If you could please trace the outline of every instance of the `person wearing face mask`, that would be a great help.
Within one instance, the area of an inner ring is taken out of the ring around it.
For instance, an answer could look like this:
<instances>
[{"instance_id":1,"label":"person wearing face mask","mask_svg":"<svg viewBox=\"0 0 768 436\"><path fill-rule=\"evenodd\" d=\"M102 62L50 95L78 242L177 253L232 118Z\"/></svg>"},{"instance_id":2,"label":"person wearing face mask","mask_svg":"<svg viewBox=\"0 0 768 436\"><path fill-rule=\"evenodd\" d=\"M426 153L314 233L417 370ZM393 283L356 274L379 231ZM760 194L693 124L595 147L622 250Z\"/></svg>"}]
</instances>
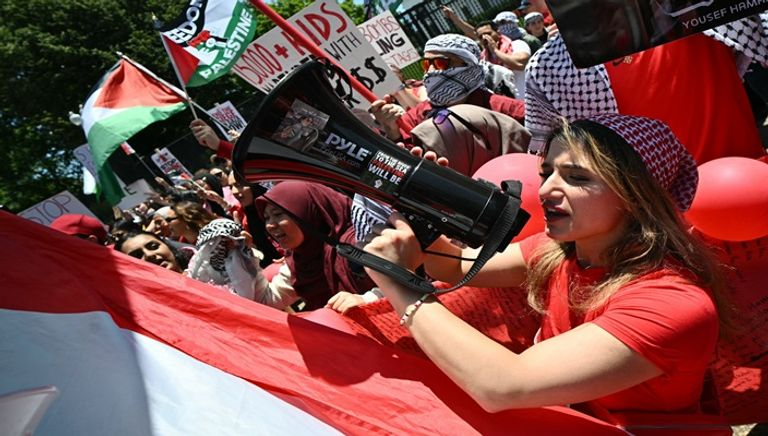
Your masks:
<instances>
[{"instance_id":1,"label":"person wearing face mask","mask_svg":"<svg viewBox=\"0 0 768 436\"><path fill-rule=\"evenodd\" d=\"M483 86L485 73L480 63L480 49L472 39L459 34L443 34L429 40L425 45L422 66L425 72L424 79L428 99L406 111L394 103L390 95L373 102L370 109L388 139L410 143L410 130L414 127L432 116L440 109L459 104L471 104L505 114L523 123L525 115L522 101L490 92Z\"/></svg>"}]
</instances>

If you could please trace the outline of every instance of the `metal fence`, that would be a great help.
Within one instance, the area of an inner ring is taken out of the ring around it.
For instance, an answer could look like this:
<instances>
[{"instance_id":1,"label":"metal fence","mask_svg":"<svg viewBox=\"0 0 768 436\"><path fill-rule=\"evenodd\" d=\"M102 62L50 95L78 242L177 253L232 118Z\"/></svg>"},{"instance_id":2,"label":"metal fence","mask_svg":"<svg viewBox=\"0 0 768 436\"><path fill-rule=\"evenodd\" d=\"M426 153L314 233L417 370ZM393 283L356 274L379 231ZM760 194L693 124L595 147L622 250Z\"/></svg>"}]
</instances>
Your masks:
<instances>
[{"instance_id":1,"label":"metal fence","mask_svg":"<svg viewBox=\"0 0 768 436\"><path fill-rule=\"evenodd\" d=\"M471 24L475 24L481 21L493 18L499 12L503 10L512 10L519 5L519 0L430 0L421 3L395 16L417 50L421 53L427 40L440 34L447 33L461 33L442 12L442 6L447 6L451 8L462 18ZM424 74L420 66L416 63L402 69L404 76L408 78L419 79Z\"/></svg>"},{"instance_id":2,"label":"metal fence","mask_svg":"<svg viewBox=\"0 0 768 436\"><path fill-rule=\"evenodd\" d=\"M397 15L398 20L414 45L421 51L427 40L439 34L454 32L460 32L444 15L441 10L442 6L449 6L462 18L472 24L488 19L492 19L497 13L503 10L510 10L519 4L519 0L434 0L423 2Z\"/></svg>"}]
</instances>

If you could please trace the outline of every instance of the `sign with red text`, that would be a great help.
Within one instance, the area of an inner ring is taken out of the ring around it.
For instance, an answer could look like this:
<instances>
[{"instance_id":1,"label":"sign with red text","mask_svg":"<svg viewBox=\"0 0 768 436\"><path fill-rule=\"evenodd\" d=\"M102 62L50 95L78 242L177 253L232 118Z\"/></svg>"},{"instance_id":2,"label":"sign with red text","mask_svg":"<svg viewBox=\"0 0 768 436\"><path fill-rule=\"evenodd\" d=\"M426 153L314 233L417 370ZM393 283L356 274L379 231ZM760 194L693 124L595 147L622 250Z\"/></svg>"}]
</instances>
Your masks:
<instances>
[{"instance_id":1,"label":"sign with red text","mask_svg":"<svg viewBox=\"0 0 768 436\"><path fill-rule=\"evenodd\" d=\"M335 1L326 1L318 0L288 19L293 26L320 47L341 65L348 72L376 95L383 96L399 86L398 80L368 41ZM312 58L311 53L293 37L280 28L276 27L256 40L249 46L235 65L233 71L262 92L269 93L278 82L296 67ZM352 89L339 77L334 77L334 89L343 97ZM366 109L370 104L355 91L349 104L357 108Z\"/></svg>"},{"instance_id":2,"label":"sign with red text","mask_svg":"<svg viewBox=\"0 0 768 436\"><path fill-rule=\"evenodd\" d=\"M393 65L399 68L403 68L419 60L420 55L406 35L396 19L389 10L372 18L359 26L358 27L366 39L374 48L383 59L387 65Z\"/></svg>"},{"instance_id":3,"label":"sign with red text","mask_svg":"<svg viewBox=\"0 0 768 436\"><path fill-rule=\"evenodd\" d=\"M52 222L61 215L70 214L78 214L87 215L97 219L99 218L72 194L65 190L17 214L31 221L48 226Z\"/></svg>"},{"instance_id":4,"label":"sign with red text","mask_svg":"<svg viewBox=\"0 0 768 436\"><path fill-rule=\"evenodd\" d=\"M169 177L174 184L178 184L182 179L191 179L192 175L184 166L166 147L158 150L151 156L152 161Z\"/></svg>"},{"instance_id":5,"label":"sign with red text","mask_svg":"<svg viewBox=\"0 0 768 436\"><path fill-rule=\"evenodd\" d=\"M216 125L222 133L226 136L229 141L235 140L243 131L247 124L245 120L233 104L229 101L222 104L218 104L213 108L207 111L210 116L217 121Z\"/></svg>"}]
</instances>

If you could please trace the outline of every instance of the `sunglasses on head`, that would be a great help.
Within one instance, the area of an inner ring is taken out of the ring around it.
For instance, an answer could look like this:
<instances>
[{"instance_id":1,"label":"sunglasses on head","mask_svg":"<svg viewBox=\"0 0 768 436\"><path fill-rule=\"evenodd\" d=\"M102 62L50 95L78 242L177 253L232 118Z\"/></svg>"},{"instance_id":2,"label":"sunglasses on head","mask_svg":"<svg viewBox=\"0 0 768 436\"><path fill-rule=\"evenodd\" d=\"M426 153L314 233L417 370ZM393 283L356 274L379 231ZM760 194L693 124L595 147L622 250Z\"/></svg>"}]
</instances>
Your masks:
<instances>
[{"instance_id":1,"label":"sunglasses on head","mask_svg":"<svg viewBox=\"0 0 768 436\"><path fill-rule=\"evenodd\" d=\"M445 70L451 67L451 60L446 57L434 57L432 58L423 58L421 61L421 67L425 72L429 70L431 65L437 70Z\"/></svg>"}]
</instances>

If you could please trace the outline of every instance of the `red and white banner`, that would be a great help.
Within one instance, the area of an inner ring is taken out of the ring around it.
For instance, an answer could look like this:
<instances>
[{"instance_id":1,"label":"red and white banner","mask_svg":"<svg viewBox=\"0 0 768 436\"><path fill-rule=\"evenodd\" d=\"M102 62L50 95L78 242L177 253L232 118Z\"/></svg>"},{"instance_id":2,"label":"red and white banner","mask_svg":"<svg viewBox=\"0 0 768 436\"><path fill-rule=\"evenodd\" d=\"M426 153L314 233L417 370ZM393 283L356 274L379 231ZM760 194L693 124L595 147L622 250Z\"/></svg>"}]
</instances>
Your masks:
<instances>
[{"instance_id":1,"label":"red and white banner","mask_svg":"<svg viewBox=\"0 0 768 436\"><path fill-rule=\"evenodd\" d=\"M596 435L627 434L617 428L561 406L487 414L429 361L407 351L379 344L368 336L350 334L264 306L103 247L55 231L0 211L0 337L0 396L21 390L53 385L61 392L39 424L38 434L176 434L180 435L325 434L509 434Z\"/></svg>"}]
</instances>

